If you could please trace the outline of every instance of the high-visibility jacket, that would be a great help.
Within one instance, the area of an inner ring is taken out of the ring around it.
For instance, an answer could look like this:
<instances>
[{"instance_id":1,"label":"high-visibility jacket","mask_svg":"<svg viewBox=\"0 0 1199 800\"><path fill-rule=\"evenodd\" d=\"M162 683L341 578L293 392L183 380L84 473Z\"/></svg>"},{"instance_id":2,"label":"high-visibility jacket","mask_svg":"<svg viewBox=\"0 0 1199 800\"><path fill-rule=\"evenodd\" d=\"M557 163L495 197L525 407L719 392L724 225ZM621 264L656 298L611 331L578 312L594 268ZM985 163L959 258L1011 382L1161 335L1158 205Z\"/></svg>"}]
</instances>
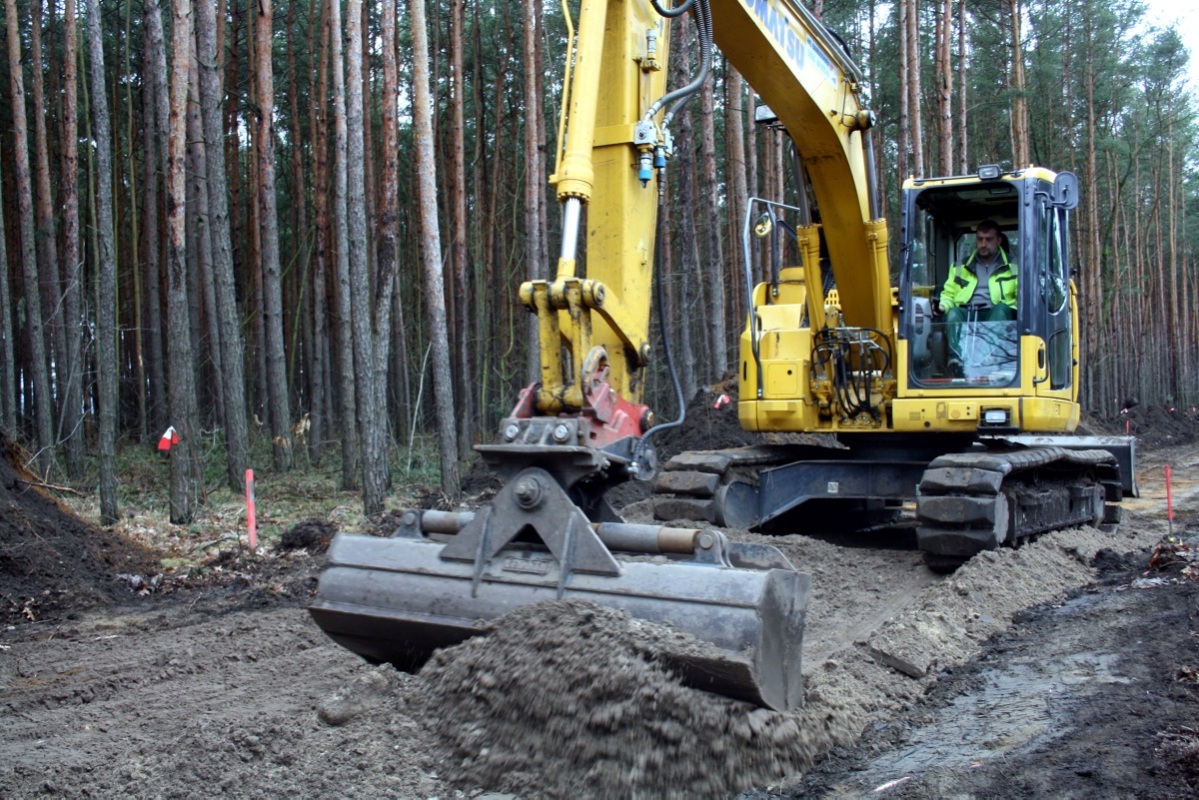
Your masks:
<instances>
[{"instance_id":1,"label":"high-visibility jacket","mask_svg":"<svg viewBox=\"0 0 1199 800\"><path fill-rule=\"evenodd\" d=\"M968 305L975 292L978 282L978 276L972 265L978 253L973 253L965 264L952 266L940 297L940 304L946 308ZM1006 252L1000 247L999 254L1004 266L991 274L988 285L992 305L1002 303L1016 309L1018 294L1018 279L1017 268L1009 262Z\"/></svg>"}]
</instances>

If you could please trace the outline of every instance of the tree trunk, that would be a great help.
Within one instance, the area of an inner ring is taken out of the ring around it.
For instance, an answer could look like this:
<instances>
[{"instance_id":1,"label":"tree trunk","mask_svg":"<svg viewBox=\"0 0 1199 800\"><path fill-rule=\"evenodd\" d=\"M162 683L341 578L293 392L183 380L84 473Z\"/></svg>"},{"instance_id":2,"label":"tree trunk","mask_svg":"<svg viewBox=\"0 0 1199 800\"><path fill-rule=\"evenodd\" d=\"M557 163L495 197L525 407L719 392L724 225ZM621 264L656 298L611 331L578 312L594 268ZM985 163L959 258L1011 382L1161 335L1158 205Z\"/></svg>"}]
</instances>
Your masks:
<instances>
[{"instance_id":1,"label":"tree trunk","mask_svg":"<svg viewBox=\"0 0 1199 800\"><path fill-rule=\"evenodd\" d=\"M748 204L747 171L744 128L745 104L744 80L731 64L726 63L725 141L726 145L726 175L730 202L727 228L730 253L728 259L732 290L731 317L733 330L737 330L743 322L746 307L744 270L745 266L741 241L741 229Z\"/></svg>"},{"instance_id":2,"label":"tree trunk","mask_svg":"<svg viewBox=\"0 0 1199 800\"><path fill-rule=\"evenodd\" d=\"M371 374L370 387L375 393L374 404L377 416L374 434L382 440L376 445L381 450L382 472L378 477L385 479L384 488L390 484L386 455L387 435L387 384L391 330L392 299L398 270L398 229L399 153L397 108L398 94L398 68L396 56L396 12L394 3L386 2L383 7L381 32L383 73L382 94L383 103L382 116L382 191L378 217L378 262L373 312L367 314L372 323L371 337L374 361L368 368Z\"/></svg>"},{"instance_id":3,"label":"tree trunk","mask_svg":"<svg viewBox=\"0 0 1199 800\"><path fill-rule=\"evenodd\" d=\"M34 151L35 221L43 306L47 314L44 322L50 331L47 346L53 345L49 363L53 365L50 375L54 395L58 400L58 425L55 442L65 444L68 472L73 478L82 475L83 448L81 421L82 407L71 408L67 403L66 385L79 377L71 370L72 360L68 354L66 336L67 321L63 312L63 302L55 227L54 200L51 188L47 126L48 111L45 100L41 38L42 26L42 0L31 0L32 21L30 32L30 50L34 120Z\"/></svg>"},{"instance_id":4,"label":"tree trunk","mask_svg":"<svg viewBox=\"0 0 1199 800\"><path fill-rule=\"evenodd\" d=\"M922 177L925 173L923 138L921 69L919 43L919 0L902 0L909 6L906 17L907 25L906 33L908 64L908 89L909 93L908 114L910 125L910 140L914 173L918 177Z\"/></svg>"},{"instance_id":5,"label":"tree trunk","mask_svg":"<svg viewBox=\"0 0 1199 800\"><path fill-rule=\"evenodd\" d=\"M329 3L321 2L321 18L317 35L320 39L318 64L312 75L310 94L317 101L310 104L310 124L313 142L313 174L315 229L315 261L312 306L314 347L313 352L313 379L314 389L311 411L310 454L314 463L321 459L326 426L332 417L331 383L327 379L329 357L328 300L327 295L330 233L328 187L328 129L327 122L329 55ZM313 42L312 53L318 50Z\"/></svg>"},{"instance_id":6,"label":"tree trunk","mask_svg":"<svg viewBox=\"0 0 1199 800\"><path fill-rule=\"evenodd\" d=\"M524 3L523 92L525 125L523 142L524 158L524 243L526 263L525 275L528 280L541 280L547 277L548 250L545 241L548 233L542 212L545 187L541 180L544 141L539 132L542 104L539 88L539 79L542 71L536 59L539 30L540 5L536 3ZM540 353L537 321L534 315L528 315L527 328L527 372L525 382L538 380L540 375Z\"/></svg>"},{"instance_id":7,"label":"tree trunk","mask_svg":"<svg viewBox=\"0 0 1199 800\"><path fill-rule=\"evenodd\" d=\"M6 0L7 35L12 108L18 220L19 224L31 376L33 383L38 451L36 457L38 469L47 474L54 462L54 441L51 396L39 284L39 274L35 240L35 229L23 73L16 0Z\"/></svg>"},{"instance_id":8,"label":"tree trunk","mask_svg":"<svg viewBox=\"0 0 1199 800\"><path fill-rule=\"evenodd\" d=\"M10 436L17 436L17 419L16 380L13 308L9 280L9 270L3 209L4 204L0 200L0 425L6 429ZM0 152L0 186L3 182L3 154Z\"/></svg>"},{"instance_id":9,"label":"tree trunk","mask_svg":"<svg viewBox=\"0 0 1199 800\"><path fill-rule=\"evenodd\" d=\"M710 72L701 89L701 151L700 155L701 175L701 206L705 211L706 223L703 227L706 241L706 259L704 273L711 277L707 282L710 288L708 324L704 326L705 335L709 336L709 357L708 368L712 381L720 381L729 368L729 341L725 320L726 309L725 290L726 277L724 256L721 238L721 227L717 221L721 218L720 198L723 188L718 181L716 164L714 93L714 78Z\"/></svg>"},{"instance_id":10,"label":"tree trunk","mask_svg":"<svg viewBox=\"0 0 1199 800\"><path fill-rule=\"evenodd\" d=\"M450 0L450 39L449 46L452 93L450 101L452 118L451 123L449 179L451 234L450 260L453 271L452 294L454 319L449 329L455 331L457 346L455 365L457 390L455 394L459 404L459 435L460 458L468 458L476 424L474 395L475 381L471 369L470 331L474 310L470 301L471 292L468 274L466 228L467 218L465 148L465 79L463 62L465 17L463 0Z\"/></svg>"},{"instance_id":11,"label":"tree trunk","mask_svg":"<svg viewBox=\"0 0 1199 800\"><path fill-rule=\"evenodd\" d=\"M359 487L359 452L355 389L355 369L352 333L349 252L350 247L347 214L347 145L345 80L339 0L330 0L330 40L332 52L333 87L335 126L335 168L334 223L336 234L335 269L336 273L337 337L338 360L340 367L340 393L342 444L342 487L350 491Z\"/></svg>"},{"instance_id":12,"label":"tree trunk","mask_svg":"<svg viewBox=\"0 0 1199 800\"><path fill-rule=\"evenodd\" d=\"M144 227L145 247L144 251L146 290L145 321L148 337L152 431L159 436L167 425L167 370L164 353L161 288L161 235L159 219L159 176L165 174L166 150L164 144L169 123L169 100L165 48L160 7L157 0L144 0L146 87L144 96L153 103L145 111L146 142L146 173Z\"/></svg>"},{"instance_id":13,"label":"tree trunk","mask_svg":"<svg viewBox=\"0 0 1199 800\"><path fill-rule=\"evenodd\" d=\"M449 333L446 316L439 224L436 203L436 165L433 150L433 100L430 88L429 56L424 0L415 0L411 5L411 29L413 44L414 123L416 139L417 186L422 267L425 279L427 312L433 364L435 400L441 468L441 490L453 501L461 494L459 473Z\"/></svg>"},{"instance_id":14,"label":"tree trunk","mask_svg":"<svg viewBox=\"0 0 1199 800\"><path fill-rule=\"evenodd\" d=\"M956 115L957 133L957 161L959 174L967 174L971 168L968 145L968 68L966 14L966 0L959 0L957 14L957 30L958 52L957 62L958 88L958 110Z\"/></svg>"},{"instance_id":15,"label":"tree trunk","mask_svg":"<svg viewBox=\"0 0 1199 800\"><path fill-rule=\"evenodd\" d=\"M82 475L84 448L84 430L83 353L84 325L81 300L82 260L80 251L78 186L77 59L75 0L64 0L64 54L63 144L61 197L64 240L63 263L67 377L64 388L65 421L68 434L67 451L68 474L77 481Z\"/></svg>"},{"instance_id":16,"label":"tree trunk","mask_svg":"<svg viewBox=\"0 0 1199 800\"><path fill-rule=\"evenodd\" d=\"M273 14L271 0L259 0L256 27L256 70L258 119L258 203L260 218L260 259L262 275L262 295L267 371L268 400L275 468L280 472L289 471L292 465L289 399L283 326L283 311L275 180L273 123L274 93L272 53Z\"/></svg>"},{"instance_id":17,"label":"tree trunk","mask_svg":"<svg viewBox=\"0 0 1199 800\"><path fill-rule=\"evenodd\" d=\"M290 317L293 321L292 349L289 364L288 381L300 399L300 406L294 413L301 418L311 410L311 399L315 391L312 379L313 372L311 363L313 348L311 318L307 311L309 304L310 237L304 167L304 144L301 126L300 101L300 81L295 59L296 41L302 39L300 30L294 19L298 1L288 5L288 30L287 57L289 84L288 90L290 121L288 138L292 170L291 202L292 210L295 268L292 272L300 279L290 282L295 300L289 305ZM303 372L305 380L297 380L294 376L294 365L300 350L304 353L305 364ZM300 334L301 347L296 346L296 331ZM306 432L300 441L307 443L308 436Z\"/></svg>"},{"instance_id":18,"label":"tree trunk","mask_svg":"<svg viewBox=\"0 0 1199 800\"><path fill-rule=\"evenodd\" d=\"M945 176L953 174L953 76L950 45L953 31L953 24L951 0L939 0L936 16L935 45L935 80L936 90L938 175Z\"/></svg>"},{"instance_id":19,"label":"tree trunk","mask_svg":"<svg viewBox=\"0 0 1199 800\"><path fill-rule=\"evenodd\" d=\"M1009 9L1011 61L1010 70L1012 148L1014 169L1023 169L1031 164L1031 151L1029 139L1029 122L1026 95L1026 86L1024 60L1022 46L1021 16L1022 12L1019 0L1009 0Z\"/></svg>"},{"instance_id":20,"label":"tree trunk","mask_svg":"<svg viewBox=\"0 0 1199 800\"><path fill-rule=\"evenodd\" d=\"M207 153L208 149L203 133L199 85L199 64L197 44L194 38L191 42L190 90L194 102L188 104L187 123L191 194L196 205L191 216L196 225L195 234L197 261L193 266L198 278L191 284L199 290L191 305L197 307L202 296L204 315L207 325L207 358L199 358L201 370L206 362L211 370L210 390L215 411L216 426L226 427L227 414L225 407L226 391L224 387L225 375L223 364L222 332L217 311L210 187L208 180ZM193 339L199 354L201 338Z\"/></svg>"},{"instance_id":21,"label":"tree trunk","mask_svg":"<svg viewBox=\"0 0 1199 800\"><path fill-rule=\"evenodd\" d=\"M376 244L374 236L376 229L375 206L376 184L375 167L375 150L373 145L372 112L374 95L371 85L371 71L368 66L363 72L362 112L365 123L363 127L363 145L366 156L363 165L365 192L366 225L367 237L366 245L368 272L372 272L377 262ZM361 1L360 6L361 37L359 50L362 64L369 64L371 39L368 16L370 4Z\"/></svg>"},{"instance_id":22,"label":"tree trunk","mask_svg":"<svg viewBox=\"0 0 1199 800\"><path fill-rule=\"evenodd\" d=\"M346 11L347 22L346 55L347 200L349 247L350 294L352 305L352 333L356 383L357 413L362 451L362 495L366 517L375 517L382 513L387 481L385 419L376 406L377 395L373 384L375 363L372 332L371 292L367 248L366 182L363 163L365 158L363 136L363 79L361 13L360 0L348 0Z\"/></svg>"},{"instance_id":23,"label":"tree trunk","mask_svg":"<svg viewBox=\"0 0 1199 800\"><path fill-rule=\"evenodd\" d=\"M1080 193L1084 199L1088 238L1083 249L1083 273L1080 277L1083 305L1080 322L1082 343L1081 361L1084 366L1082 395L1085 407L1094 407L1095 359L1097 355L1097 326L1095 322L1098 311L1097 277L1099 245L1099 194L1096 145L1096 108L1094 95L1096 78L1094 66L1094 32L1088 23L1085 54L1086 121L1087 160L1084 175L1084 190Z\"/></svg>"},{"instance_id":24,"label":"tree trunk","mask_svg":"<svg viewBox=\"0 0 1199 800\"><path fill-rule=\"evenodd\" d=\"M694 277L698 260L698 247L695 229L695 214L681 214L679 221L678 240L680 244L675 273L680 316L671 320L677 333L678 343L676 362L680 384L685 398L693 397L698 383L696 347L693 342L692 315L686 312L690 309L703 306L695 295ZM676 198L682 208L695 208L694 153L694 141L691 112L689 106L683 106L676 117L677 127L676 151L678 155L678 162L674 171L677 178L674 185L678 192ZM672 26L673 40L671 50L674 55L675 85L685 85L691 72L690 52L687 46L690 36L691 19L685 15L678 18Z\"/></svg>"},{"instance_id":25,"label":"tree trunk","mask_svg":"<svg viewBox=\"0 0 1199 800\"><path fill-rule=\"evenodd\" d=\"M175 524L187 524L193 520L198 497L200 472L198 468L196 442L199 433L194 384L193 345L191 341L186 250L186 110L188 94L192 23L190 0L174 0L171 77L170 82L166 185L167 205L168 255L167 259L169 410L171 422L180 439L170 450L171 481L170 502L170 521Z\"/></svg>"},{"instance_id":26,"label":"tree trunk","mask_svg":"<svg viewBox=\"0 0 1199 800\"><path fill-rule=\"evenodd\" d=\"M199 71L199 88L209 193L210 233L212 238L213 272L217 315L216 324L220 329L221 367L224 373L226 457L227 481L230 489L239 494L245 490L245 471L248 466L248 424L246 412L244 364L244 343L236 299L236 290L227 188L222 114L221 69L216 42L216 10L214 0L199 0L196 4L196 31Z\"/></svg>"},{"instance_id":27,"label":"tree trunk","mask_svg":"<svg viewBox=\"0 0 1199 800\"><path fill-rule=\"evenodd\" d=\"M145 160L146 153L135 145L146 129L135 117L134 80L124 81L126 114L124 162L126 166L128 233L126 237L131 291L133 300L132 323L133 349L130 355L137 407L136 421L138 441L147 441L149 437L145 365L146 361L144 323L144 291L139 254L143 234L139 218L138 182L136 178L139 174L138 154ZM132 0L125 0L125 12L124 73L133 75L132 56L134 41L132 33L134 22L133 17ZM143 109L152 107L152 100ZM65 133L63 138L69 138L70 133Z\"/></svg>"},{"instance_id":28,"label":"tree trunk","mask_svg":"<svg viewBox=\"0 0 1199 800\"><path fill-rule=\"evenodd\" d=\"M899 46L898 140L897 144L898 166L896 179L899 186L912 172L911 157L910 84L911 60L909 56L910 44L908 36L908 22L909 5L908 0L899 0L897 37Z\"/></svg>"},{"instance_id":29,"label":"tree trunk","mask_svg":"<svg viewBox=\"0 0 1199 800\"><path fill-rule=\"evenodd\" d=\"M96 314L96 364L98 396L100 475L100 520L102 525L113 525L118 519L118 512L115 468L117 416L118 412L118 366L116 357L117 315L115 291L116 269L113 241L113 206L111 176L110 122L105 91L101 22L99 0L87 0L87 36L89 49L90 97L95 156L96 189L95 218L97 231L94 237L98 296Z\"/></svg>"}]
</instances>

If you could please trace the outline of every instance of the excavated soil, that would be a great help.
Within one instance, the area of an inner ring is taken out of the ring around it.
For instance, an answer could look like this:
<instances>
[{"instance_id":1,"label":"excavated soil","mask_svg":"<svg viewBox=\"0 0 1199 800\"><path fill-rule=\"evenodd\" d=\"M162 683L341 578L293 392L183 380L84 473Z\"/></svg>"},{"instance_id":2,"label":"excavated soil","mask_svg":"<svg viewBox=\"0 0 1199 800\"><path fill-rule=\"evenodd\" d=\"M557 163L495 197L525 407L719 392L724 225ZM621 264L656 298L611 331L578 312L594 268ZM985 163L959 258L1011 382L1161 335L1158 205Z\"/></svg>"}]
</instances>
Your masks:
<instances>
[{"instance_id":1,"label":"excavated soil","mask_svg":"<svg viewBox=\"0 0 1199 800\"><path fill-rule=\"evenodd\" d=\"M129 595L130 584L158 570L157 554L78 519L39 489L37 478L21 466L30 460L0 429L0 621L6 624L38 620L45 616L69 616L99 604L111 603Z\"/></svg>"},{"instance_id":2,"label":"excavated soil","mask_svg":"<svg viewBox=\"0 0 1199 800\"><path fill-rule=\"evenodd\" d=\"M781 774L796 774L835 744L851 742L854 732L839 709L815 706L793 714L772 712L683 686L656 657L664 631L615 611L576 601L559 601L516 610L494 625L491 633L440 653L422 672L421 714L451 757L456 783L463 786L499 786L522 795L570 798L594 795L685 798L724 795Z\"/></svg>"},{"instance_id":3,"label":"excavated soil","mask_svg":"<svg viewBox=\"0 0 1199 800\"><path fill-rule=\"evenodd\" d=\"M73 518L29 486L31 479L0 463L0 564L7 623L0 637L0 797L95 796L584 797L1009 796L1180 797L1196 788L1199 652L1193 555L1185 537L1199 536L1199 447L1143 448L1142 492L1116 535L1083 528L1049 535L1022 549L986 553L946 579L927 572L904 529L851 537L771 537L785 554L814 578L805 642L806 705L795 713L765 711L685 687L664 667L647 641L674 634L577 602L520 609L486 635L439 653L418 677L369 665L326 639L305 613L329 529L314 519L288 532L289 549L257 554L226 550L200 570L179 576L154 564L155 555ZM1173 466L1175 520L1166 520L1162 467ZM1154 547L1172 531L1177 539L1150 564ZM729 531L735 539L762 540L750 533Z\"/></svg>"}]
</instances>

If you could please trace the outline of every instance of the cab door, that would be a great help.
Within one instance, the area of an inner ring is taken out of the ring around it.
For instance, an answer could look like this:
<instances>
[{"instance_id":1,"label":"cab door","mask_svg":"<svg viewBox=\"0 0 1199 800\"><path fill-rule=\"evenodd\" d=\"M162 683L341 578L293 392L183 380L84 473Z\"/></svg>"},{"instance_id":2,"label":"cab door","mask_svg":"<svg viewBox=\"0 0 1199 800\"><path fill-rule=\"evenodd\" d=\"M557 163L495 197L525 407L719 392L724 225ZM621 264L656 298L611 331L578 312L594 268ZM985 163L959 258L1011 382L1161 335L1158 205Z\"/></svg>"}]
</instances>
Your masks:
<instances>
[{"instance_id":1,"label":"cab door","mask_svg":"<svg viewBox=\"0 0 1199 800\"><path fill-rule=\"evenodd\" d=\"M1037 395L1067 400L1072 396L1074 372L1074 325L1068 259L1069 248L1068 227L1068 209L1053 204L1042 194L1038 192L1038 238L1036 250L1036 276L1029 287L1035 295L1028 299L1030 307L1039 309L1036 327L1044 343L1044 368L1038 370L1034 381Z\"/></svg>"}]
</instances>

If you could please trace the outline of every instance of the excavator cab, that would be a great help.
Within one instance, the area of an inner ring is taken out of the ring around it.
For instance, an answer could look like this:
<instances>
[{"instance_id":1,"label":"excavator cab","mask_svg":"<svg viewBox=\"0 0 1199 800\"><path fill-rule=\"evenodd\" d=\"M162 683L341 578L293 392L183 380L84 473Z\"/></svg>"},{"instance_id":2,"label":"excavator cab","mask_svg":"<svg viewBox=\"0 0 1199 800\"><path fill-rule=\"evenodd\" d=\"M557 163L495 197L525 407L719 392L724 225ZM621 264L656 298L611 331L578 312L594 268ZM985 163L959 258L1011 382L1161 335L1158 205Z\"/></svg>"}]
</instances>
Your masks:
<instances>
[{"instance_id":1,"label":"excavator cab","mask_svg":"<svg viewBox=\"0 0 1199 800\"><path fill-rule=\"evenodd\" d=\"M1037 168L1006 173L990 165L969 176L908 181L904 189L903 245L900 264L900 338L907 341L907 388L919 390L972 390L1038 393L1043 389L1067 393L1073 383L1074 316L1067 266L1067 216L1071 203L1071 176ZM1013 304L966 302L946 313L939 308L942 293L979 283L972 266L978 249L978 226L986 220L998 226L1000 260L997 281L1017 284L1002 291Z\"/></svg>"}]
</instances>

